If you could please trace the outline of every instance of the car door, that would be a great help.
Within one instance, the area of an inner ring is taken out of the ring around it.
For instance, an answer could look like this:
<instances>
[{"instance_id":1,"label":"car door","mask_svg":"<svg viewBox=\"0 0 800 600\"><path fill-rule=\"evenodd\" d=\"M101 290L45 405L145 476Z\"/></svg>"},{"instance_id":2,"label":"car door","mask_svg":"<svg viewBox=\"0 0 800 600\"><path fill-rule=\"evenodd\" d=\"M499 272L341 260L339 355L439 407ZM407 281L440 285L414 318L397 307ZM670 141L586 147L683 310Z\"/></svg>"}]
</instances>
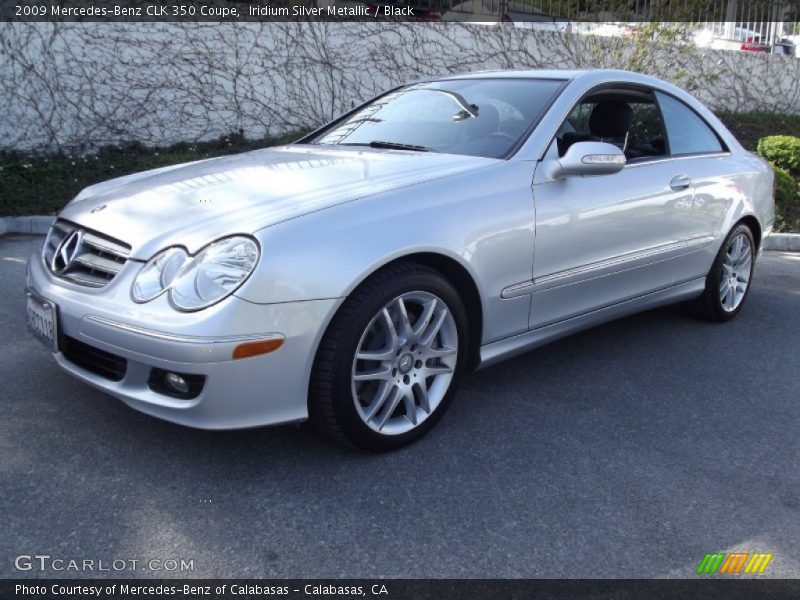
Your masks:
<instances>
[{"instance_id":1,"label":"car door","mask_svg":"<svg viewBox=\"0 0 800 600\"><path fill-rule=\"evenodd\" d=\"M671 286L675 278L675 258L686 252L685 240L692 235L692 186L676 164L667 158L660 115L652 93L605 91L597 98L611 96L635 106L630 128L622 144L629 162L618 174L597 176L569 176L556 180L548 175L547 163L558 158L558 139L554 140L535 173L533 191L536 214L535 246L531 287L532 293L529 327L534 329L641 296ZM580 111L587 112L578 104L571 114L572 122L562 129L580 133ZM637 135L643 139L631 141Z\"/></svg>"},{"instance_id":2,"label":"car door","mask_svg":"<svg viewBox=\"0 0 800 600\"><path fill-rule=\"evenodd\" d=\"M717 246L714 241L727 233L726 225L731 206L739 200L745 190L736 181L747 171L730 159L730 153L721 139L702 117L682 101L666 93L656 92L656 96L663 118L668 141L668 153L681 177L692 184L693 194L691 220L687 225L687 251L676 263L676 280L681 282L705 276L716 254Z\"/></svg>"}]
</instances>

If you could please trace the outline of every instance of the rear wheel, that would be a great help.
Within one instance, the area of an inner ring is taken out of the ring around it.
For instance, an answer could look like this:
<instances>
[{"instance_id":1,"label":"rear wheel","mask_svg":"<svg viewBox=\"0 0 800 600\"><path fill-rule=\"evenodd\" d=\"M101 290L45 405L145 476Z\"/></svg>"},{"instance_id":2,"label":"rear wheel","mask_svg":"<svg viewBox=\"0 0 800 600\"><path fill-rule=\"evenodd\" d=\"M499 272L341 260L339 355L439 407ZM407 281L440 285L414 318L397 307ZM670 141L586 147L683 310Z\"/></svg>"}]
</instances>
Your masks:
<instances>
[{"instance_id":1,"label":"rear wheel","mask_svg":"<svg viewBox=\"0 0 800 600\"><path fill-rule=\"evenodd\" d=\"M702 295L694 302L693 307L700 316L710 321L725 322L734 318L740 310L748 294L753 273L755 250L755 244L752 232L747 226L742 224L732 230L723 244L707 277L705 289Z\"/></svg>"},{"instance_id":2,"label":"rear wheel","mask_svg":"<svg viewBox=\"0 0 800 600\"><path fill-rule=\"evenodd\" d=\"M315 361L310 390L310 416L317 426L330 437L373 451L387 451L411 443L429 431L441 417L452 400L465 360L468 334L466 312L457 291L440 273L420 265L410 263L391 266L370 278L347 299L332 322L322 341Z\"/></svg>"}]
</instances>

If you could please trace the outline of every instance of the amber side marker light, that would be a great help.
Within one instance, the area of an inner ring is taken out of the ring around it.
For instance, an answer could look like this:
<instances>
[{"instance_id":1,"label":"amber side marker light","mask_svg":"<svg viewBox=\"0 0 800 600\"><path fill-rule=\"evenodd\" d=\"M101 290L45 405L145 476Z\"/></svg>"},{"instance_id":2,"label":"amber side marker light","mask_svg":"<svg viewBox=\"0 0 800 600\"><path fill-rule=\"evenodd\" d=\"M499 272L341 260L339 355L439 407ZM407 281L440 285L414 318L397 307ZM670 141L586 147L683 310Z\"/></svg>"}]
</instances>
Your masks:
<instances>
[{"instance_id":1,"label":"amber side marker light","mask_svg":"<svg viewBox=\"0 0 800 600\"><path fill-rule=\"evenodd\" d=\"M278 350L284 343L284 338L276 338L274 339L264 340L244 343L239 345L233 350L232 359L242 359L269 353Z\"/></svg>"}]
</instances>

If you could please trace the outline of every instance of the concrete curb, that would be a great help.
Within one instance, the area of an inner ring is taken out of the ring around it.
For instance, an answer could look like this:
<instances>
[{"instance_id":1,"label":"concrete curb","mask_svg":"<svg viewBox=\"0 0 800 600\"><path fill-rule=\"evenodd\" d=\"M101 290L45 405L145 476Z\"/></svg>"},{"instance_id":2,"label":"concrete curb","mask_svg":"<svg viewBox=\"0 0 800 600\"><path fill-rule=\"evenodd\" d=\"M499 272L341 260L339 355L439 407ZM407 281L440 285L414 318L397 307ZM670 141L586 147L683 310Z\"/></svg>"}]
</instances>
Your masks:
<instances>
[{"instance_id":1,"label":"concrete curb","mask_svg":"<svg viewBox=\"0 0 800 600\"><path fill-rule=\"evenodd\" d=\"M767 250L783 251L800 252L800 234L794 233L774 233L764 239L764 249Z\"/></svg>"},{"instance_id":2,"label":"concrete curb","mask_svg":"<svg viewBox=\"0 0 800 600\"><path fill-rule=\"evenodd\" d=\"M19 217L6 217L0 218L0 235L8 233L37 234L46 234L55 218L54 216L21 216Z\"/></svg>"},{"instance_id":3,"label":"concrete curb","mask_svg":"<svg viewBox=\"0 0 800 600\"><path fill-rule=\"evenodd\" d=\"M46 234L55 217L51 216L22 216L20 217L6 217L0 218L0 235L8 233L39 234ZM764 239L764 250L800 252L800 233L774 233Z\"/></svg>"}]
</instances>

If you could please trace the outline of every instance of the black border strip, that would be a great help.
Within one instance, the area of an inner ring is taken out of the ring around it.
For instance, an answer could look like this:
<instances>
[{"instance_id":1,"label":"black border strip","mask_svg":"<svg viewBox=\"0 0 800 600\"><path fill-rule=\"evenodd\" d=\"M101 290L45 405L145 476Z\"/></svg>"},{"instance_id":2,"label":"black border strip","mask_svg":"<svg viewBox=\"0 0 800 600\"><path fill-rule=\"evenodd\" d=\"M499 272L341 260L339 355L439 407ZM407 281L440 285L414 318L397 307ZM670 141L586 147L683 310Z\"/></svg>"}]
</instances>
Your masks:
<instances>
[{"instance_id":1,"label":"black border strip","mask_svg":"<svg viewBox=\"0 0 800 600\"><path fill-rule=\"evenodd\" d=\"M618 22L641 23L664 22L718 22L732 20L746 22L779 20L788 23L800 21L800 4L795 0L725 0L657 0L632 2L628 0L596 0L583 2L546 0L339 0L338 7L351 10L344 16L329 12L329 0L21 0L0 0L0 21L31 22L201 22L365 21L432 22L451 19L445 13L456 10L455 20L460 22L513 21L522 27L535 26L565 27L571 22Z\"/></svg>"},{"instance_id":2,"label":"black border strip","mask_svg":"<svg viewBox=\"0 0 800 600\"><path fill-rule=\"evenodd\" d=\"M603 579L545 580L457 580L453 579L431 580L402 579L304 580L212 579L192 580L170 579L106 580L98 579L22 580L0 579L0 599L73 600L83 598L99 598L103 600L162 599L245 599L266 598L343 600L359 598L397 600L454 600L523 599L572 600L585 598L595 600L661 599L700 600L730 599L745 600L780 600L799 597L800 593L800 580L775 579L705 578L699 576L695 579L638 579L616 580Z\"/></svg>"}]
</instances>

